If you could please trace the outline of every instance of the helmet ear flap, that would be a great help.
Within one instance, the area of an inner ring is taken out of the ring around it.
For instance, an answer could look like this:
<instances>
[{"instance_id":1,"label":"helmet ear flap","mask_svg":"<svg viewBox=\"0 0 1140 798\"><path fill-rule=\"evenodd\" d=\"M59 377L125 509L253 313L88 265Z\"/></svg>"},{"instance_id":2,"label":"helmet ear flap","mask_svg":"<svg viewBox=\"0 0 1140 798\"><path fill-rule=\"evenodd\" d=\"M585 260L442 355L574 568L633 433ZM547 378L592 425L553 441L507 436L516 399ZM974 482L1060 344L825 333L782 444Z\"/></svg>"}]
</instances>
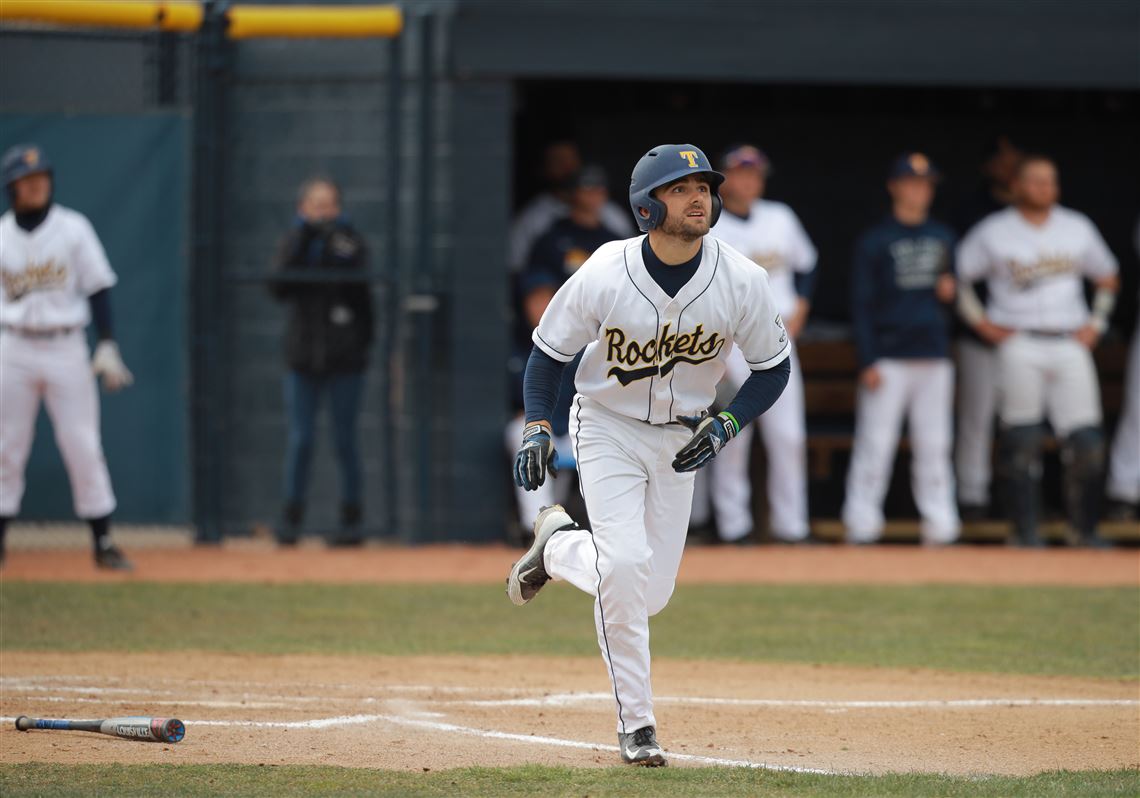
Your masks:
<instances>
[{"instance_id":1,"label":"helmet ear flap","mask_svg":"<svg viewBox=\"0 0 1140 798\"><path fill-rule=\"evenodd\" d=\"M719 194L719 190L714 188L713 192L712 201L711 217L709 226L711 227L715 226L720 217L723 207L723 201Z\"/></svg>"}]
</instances>

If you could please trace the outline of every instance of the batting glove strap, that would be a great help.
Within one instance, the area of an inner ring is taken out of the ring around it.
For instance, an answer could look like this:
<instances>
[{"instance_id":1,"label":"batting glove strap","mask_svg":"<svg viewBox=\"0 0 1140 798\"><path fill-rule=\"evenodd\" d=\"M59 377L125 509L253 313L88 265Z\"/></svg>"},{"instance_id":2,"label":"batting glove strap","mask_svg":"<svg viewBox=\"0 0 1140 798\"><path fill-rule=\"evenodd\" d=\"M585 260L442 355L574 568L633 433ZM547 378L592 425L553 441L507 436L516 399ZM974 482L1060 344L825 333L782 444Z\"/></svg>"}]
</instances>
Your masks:
<instances>
[{"instance_id":1,"label":"batting glove strap","mask_svg":"<svg viewBox=\"0 0 1140 798\"><path fill-rule=\"evenodd\" d=\"M548 427L538 424L532 424L524 430L523 443L516 455L514 466L514 479L516 486L532 492L545 483L547 471L553 478L558 474L555 464L556 452Z\"/></svg>"},{"instance_id":2,"label":"batting glove strap","mask_svg":"<svg viewBox=\"0 0 1140 798\"><path fill-rule=\"evenodd\" d=\"M738 431L736 420L731 414L723 413L716 416L677 416L679 422L693 431L692 437L677 453L672 463L674 470L681 473L697 470L708 463Z\"/></svg>"}]
</instances>

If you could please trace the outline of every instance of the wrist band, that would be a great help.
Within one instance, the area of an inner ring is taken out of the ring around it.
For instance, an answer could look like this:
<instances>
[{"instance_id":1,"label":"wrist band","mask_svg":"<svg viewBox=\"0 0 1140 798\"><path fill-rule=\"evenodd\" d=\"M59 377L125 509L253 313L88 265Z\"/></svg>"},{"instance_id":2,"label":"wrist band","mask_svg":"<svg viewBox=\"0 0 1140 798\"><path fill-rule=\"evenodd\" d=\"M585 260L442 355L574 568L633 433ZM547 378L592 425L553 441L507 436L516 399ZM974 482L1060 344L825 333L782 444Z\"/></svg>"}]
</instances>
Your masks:
<instances>
[{"instance_id":1,"label":"wrist band","mask_svg":"<svg viewBox=\"0 0 1140 798\"><path fill-rule=\"evenodd\" d=\"M738 434L740 426L739 423L733 415L727 411L722 411L717 416L721 421L724 426L727 435L727 439L730 440Z\"/></svg>"}]
</instances>

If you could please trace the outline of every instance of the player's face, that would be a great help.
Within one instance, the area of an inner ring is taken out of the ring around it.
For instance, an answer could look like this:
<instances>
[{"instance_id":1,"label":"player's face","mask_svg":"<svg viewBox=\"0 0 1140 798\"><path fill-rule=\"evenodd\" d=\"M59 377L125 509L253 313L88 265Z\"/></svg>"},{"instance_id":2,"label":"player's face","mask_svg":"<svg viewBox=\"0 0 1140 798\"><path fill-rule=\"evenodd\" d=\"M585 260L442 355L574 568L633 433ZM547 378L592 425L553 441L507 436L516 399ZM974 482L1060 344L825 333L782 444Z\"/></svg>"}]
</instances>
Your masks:
<instances>
[{"instance_id":1,"label":"player's face","mask_svg":"<svg viewBox=\"0 0 1140 798\"><path fill-rule=\"evenodd\" d=\"M608 192L605 187L595 186L586 186L575 189L571 198L572 204L580 211L599 216L608 199Z\"/></svg>"},{"instance_id":2,"label":"player's face","mask_svg":"<svg viewBox=\"0 0 1140 798\"><path fill-rule=\"evenodd\" d=\"M663 233L680 238L685 241L693 241L709 233L712 205L712 188L703 176L691 175L656 190L656 198L665 204L667 211L661 229Z\"/></svg>"},{"instance_id":3,"label":"player's face","mask_svg":"<svg viewBox=\"0 0 1140 798\"><path fill-rule=\"evenodd\" d=\"M910 208L928 210L933 200L934 194L934 182L925 177L912 176L914 177L902 177L891 180L888 184L888 190L894 202Z\"/></svg>"},{"instance_id":4,"label":"player's face","mask_svg":"<svg viewBox=\"0 0 1140 798\"><path fill-rule=\"evenodd\" d=\"M1019 203L1037 209L1046 209L1057 203L1059 196L1059 183L1056 168L1050 163L1046 161L1035 161L1025 165L1021 170L1014 184L1015 190Z\"/></svg>"},{"instance_id":5,"label":"player's face","mask_svg":"<svg viewBox=\"0 0 1140 798\"><path fill-rule=\"evenodd\" d=\"M35 210L45 207L50 200L52 189L51 177L46 173L41 172L28 175L16 181L12 185L14 192L14 206L19 210Z\"/></svg>"},{"instance_id":6,"label":"player's face","mask_svg":"<svg viewBox=\"0 0 1140 798\"><path fill-rule=\"evenodd\" d=\"M563 183L580 171L582 165L580 155L576 146L569 142L562 142L549 146L545 153L544 170L547 181L552 185L556 186Z\"/></svg>"},{"instance_id":7,"label":"player's face","mask_svg":"<svg viewBox=\"0 0 1140 798\"><path fill-rule=\"evenodd\" d=\"M341 211L337 192L334 187L326 183L315 183L309 189L302 200L298 209L299 215L307 221L318 224L330 221L338 217Z\"/></svg>"},{"instance_id":8,"label":"player's face","mask_svg":"<svg viewBox=\"0 0 1140 798\"><path fill-rule=\"evenodd\" d=\"M765 187L765 175L762 169L749 165L743 165L725 171L725 179L720 188L721 195L727 198L731 197L743 203L751 203L763 196Z\"/></svg>"}]
</instances>

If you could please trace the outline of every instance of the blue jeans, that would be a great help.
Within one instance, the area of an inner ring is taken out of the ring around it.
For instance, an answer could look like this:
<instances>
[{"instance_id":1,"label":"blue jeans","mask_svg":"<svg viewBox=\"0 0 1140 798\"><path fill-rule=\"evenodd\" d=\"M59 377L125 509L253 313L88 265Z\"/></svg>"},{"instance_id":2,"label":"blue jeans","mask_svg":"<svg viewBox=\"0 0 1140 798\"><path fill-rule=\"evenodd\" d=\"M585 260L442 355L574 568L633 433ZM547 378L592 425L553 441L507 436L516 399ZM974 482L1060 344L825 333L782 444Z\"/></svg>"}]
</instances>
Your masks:
<instances>
[{"instance_id":1,"label":"blue jeans","mask_svg":"<svg viewBox=\"0 0 1140 798\"><path fill-rule=\"evenodd\" d=\"M361 504L361 465L357 442L357 420L364 383L364 373L333 374L321 376L290 372L285 379L285 402L290 424L286 463L286 500L303 504L306 494L311 460L315 442L316 419L322 395L327 391L331 406L334 444L342 479L342 501L347 504Z\"/></svg>"}]
</instances>

